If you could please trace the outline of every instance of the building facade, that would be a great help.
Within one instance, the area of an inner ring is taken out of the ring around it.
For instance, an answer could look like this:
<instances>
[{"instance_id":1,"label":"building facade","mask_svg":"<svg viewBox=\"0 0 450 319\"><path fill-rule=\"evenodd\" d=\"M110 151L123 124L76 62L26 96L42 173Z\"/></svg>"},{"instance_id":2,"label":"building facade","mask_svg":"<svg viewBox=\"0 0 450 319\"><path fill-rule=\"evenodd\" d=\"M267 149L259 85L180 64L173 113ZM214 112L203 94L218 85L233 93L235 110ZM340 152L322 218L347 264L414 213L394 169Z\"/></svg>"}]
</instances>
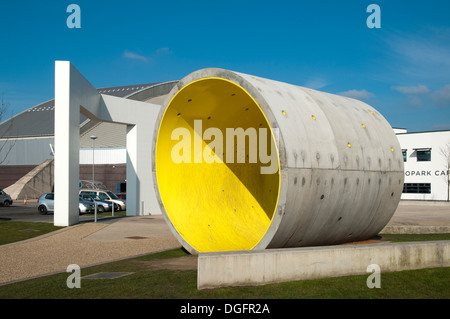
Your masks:
<instances>
[{"instance_id":1,"label":"building facade","mask_svg":"<svg viewBox=\"0 0 450 319\"><path fill-rule=\"evenodd\" d=\"M395 129L399 141L402 148L405 174L404 186L402 196L402 200L419 200L448 201L450 196L449 189L450 141L450 130L442 131L419 132L409 133L405 130Z\"/></svg>"}]
</instances>

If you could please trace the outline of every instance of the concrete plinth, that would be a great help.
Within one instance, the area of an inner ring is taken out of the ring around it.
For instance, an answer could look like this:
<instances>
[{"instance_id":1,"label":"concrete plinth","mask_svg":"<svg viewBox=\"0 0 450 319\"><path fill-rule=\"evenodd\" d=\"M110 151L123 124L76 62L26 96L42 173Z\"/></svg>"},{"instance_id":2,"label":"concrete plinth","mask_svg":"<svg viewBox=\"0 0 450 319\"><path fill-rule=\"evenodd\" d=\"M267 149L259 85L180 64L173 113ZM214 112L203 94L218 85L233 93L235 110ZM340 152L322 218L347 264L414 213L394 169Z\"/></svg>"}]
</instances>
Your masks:
<instances>
[{"instance_id":1,"label":"concrete plinth","mask_svg":"<svg viewBox=\"0 0 450 319\"><path fill-rule=\"evenodd\" d=\"M368 266L374 264L379 265L381 273L386 272L450 266L450 241L431 241L429 242L385 243L354 245L345 245L303 248L283 249L272 249L257 251L242 251L218 253L210 253L200 254L198 260L198 289L225 287L230 286L249 286L288 281L353 275L372 274L366 270Z\"/></svg>"}]
</instances>

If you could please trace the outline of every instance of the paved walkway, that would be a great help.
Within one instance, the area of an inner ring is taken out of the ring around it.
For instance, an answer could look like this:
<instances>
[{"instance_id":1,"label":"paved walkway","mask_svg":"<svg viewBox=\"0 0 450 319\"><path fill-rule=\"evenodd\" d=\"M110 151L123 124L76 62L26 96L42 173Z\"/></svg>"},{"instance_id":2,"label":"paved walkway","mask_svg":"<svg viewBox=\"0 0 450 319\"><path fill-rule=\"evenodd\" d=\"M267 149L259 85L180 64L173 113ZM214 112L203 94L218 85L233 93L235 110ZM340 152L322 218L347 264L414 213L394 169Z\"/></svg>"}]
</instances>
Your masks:
<instances>
[{"instance_id":1,"label":"paved walkway","mask_svg":"<svg viewBox=\"0 0 450 319\"><path fill-rule=\"evenodd\" d=\"M0 246L0 285L7 283L59 272L65 272L68 265L77 263L81 268L89 266L175 248L181 247L180 243L172 234L163 217L164 216L144 216L119 218L107 221L83 223L25 241ZM450 206L422 206L415 204L413 205L400 205L386 228L398 232L407 229L417 232L450 232Z\"/></svg>"},{"instance_id":2,"label":"paved walkway","mask_svg":"<svg viewBox=\"0 0 450 319\"><path fill-rule=\"evenodd\" d=\"M401 202L391 220L382 232L389 233L406 233L410 234L441 233L450 233L450 203L438 203L438 205L419 203Z\"/></svg>"},{"instance_id":3,"label":"paved walkway","mask_svg":"<svg viewBox=\"0 0 450 319\"><path fill-rule=\"evenodd\" d=\"M76 264L82 268L88 266L180 247L180 243L171 233L162 216L144 216L142 217L129 217L116 219L111 223L100 222L96 223L84 223L62 229L58 231L32 239L0 246L0 285L7 283L49 274L66 271L67 265Z\"/></svg>"}]
</instances>

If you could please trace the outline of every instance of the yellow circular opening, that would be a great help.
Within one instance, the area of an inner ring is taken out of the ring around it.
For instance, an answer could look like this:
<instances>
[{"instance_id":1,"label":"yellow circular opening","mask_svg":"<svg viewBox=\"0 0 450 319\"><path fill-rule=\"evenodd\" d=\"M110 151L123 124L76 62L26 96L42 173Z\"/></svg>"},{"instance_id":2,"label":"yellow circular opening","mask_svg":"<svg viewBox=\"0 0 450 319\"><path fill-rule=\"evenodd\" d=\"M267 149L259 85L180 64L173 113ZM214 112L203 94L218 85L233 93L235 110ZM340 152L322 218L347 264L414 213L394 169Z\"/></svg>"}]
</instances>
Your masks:
<instances>
[{"instance_id":1,"label":"yellow circular opening","mask_svg":"<svg viewBox=\"0 0 450 319\"><path fill-rule=\"evenodd\" d=\"M240 86L228 80L217 78L207 78L190 83L181 89L170 101L161 120L156 143L155 158L156 175L160 197L167 215L178 234L194 249L199 252L241 250L249 250L254 248L267 232L277 206L280 183L280 166L278 153L269 123L256 101Z\"/></svg>"}]
</instances>

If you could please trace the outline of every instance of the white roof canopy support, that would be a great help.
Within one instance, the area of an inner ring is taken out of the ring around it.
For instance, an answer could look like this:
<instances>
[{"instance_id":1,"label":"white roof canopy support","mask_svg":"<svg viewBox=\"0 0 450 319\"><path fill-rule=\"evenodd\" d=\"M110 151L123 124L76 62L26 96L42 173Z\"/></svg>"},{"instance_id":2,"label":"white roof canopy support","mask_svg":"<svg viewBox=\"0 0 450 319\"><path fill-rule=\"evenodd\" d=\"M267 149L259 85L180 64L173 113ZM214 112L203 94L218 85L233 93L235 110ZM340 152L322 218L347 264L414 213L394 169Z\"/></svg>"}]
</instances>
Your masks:
<instances>
[{"instance_id":1,"label":"white roof canopy support","mask_svg":"<svg viewBox=\"0 0 450 319\"><path fill-rule=\"evenodd\" d=\"M127 215L131 216L152 213L161 214L156 198L152 176L152 145L154 126L160 106L153 104L100 94L81 74L69 61L55 61L55 192L55 204L54 225L59 226L69 226L79 222L78 196L79 186L79 145L80 137L79 130L80 112L84 115L95 120L127 124Z\"/></svg>"}]
</instances>

